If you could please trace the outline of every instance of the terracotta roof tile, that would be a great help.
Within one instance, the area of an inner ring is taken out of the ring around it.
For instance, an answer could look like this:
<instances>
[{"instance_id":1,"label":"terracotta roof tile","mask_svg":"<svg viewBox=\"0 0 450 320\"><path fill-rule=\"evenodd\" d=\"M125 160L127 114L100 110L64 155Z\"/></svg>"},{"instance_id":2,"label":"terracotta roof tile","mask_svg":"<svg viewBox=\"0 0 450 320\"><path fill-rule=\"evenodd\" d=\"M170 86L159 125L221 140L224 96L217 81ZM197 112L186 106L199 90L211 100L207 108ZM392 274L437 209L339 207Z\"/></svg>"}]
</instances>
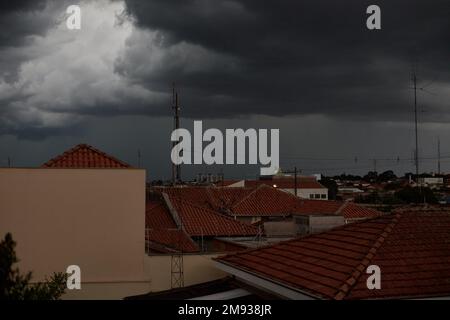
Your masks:
<instances>
[{"instance_id":1,"label":"terracotta roof tile","mask_svg":"<svg viewBox=\"0 0 450 320\"><path fill-rule=\"evenodd\" d=\"M60 155L44 163L41 167L46 168L130 168L131 166L126 163L111 156L93 147L86 144L79 144Z\"/></svg>"},{"instance_id":2,"label":"terracotta roof tile","mask_svg":"<svg viewBox=\"0 0 450 320\"><path fill-rule=\"evenodd\" d=\"M191 238L201 236L254 236L260 231L256 227L246 224L207 208L185 201L173 196L169 196L171 204L173 205L181 221L181 226L178 227L165 202L161 200L156 200L148 201L146 213L146 240L150 242L152 251L167 252L179 251L180 244L184 252L195 252L200 250Z\"/></svg>"},{"instance_id":3,"label":"terracotta roof tile","mask_svg":"<svg viewBox=\"0 0 450 320\"><path fill-rule=\"evenodd\" d=\"M192 240L183 230L179 229L163 202L159 201L148 201L146 208L146 239L150 244L152 251L167 253L179 251L188 252L198 252L199 250L198 246Z\"/></svg>"},{"instance_id":4,"label":"terracotta roof tile","mask_svg":"<svg viewBox=\"0 0 450 320\"><path fill-rule=\"evenodd\" d=\"M406 298L438 296L450 296L450 213L443 211L424 211L422 212L405 212L383 216L373 219L346 225L326 232L284 242L265 248L243 251L239 253L218 258L218 261L239 269L258 275L263 278L282 283L321 298L335 299ZM381 269L381 290L370 290L365 286L368 275L364 272L369 264L378 265Z\"/></svg>"},{"instance_id":5,"label":"terracotta roof tile","mask_svg":"<svg viewBox=\"0 0 450 320\"><path fill-rule=\"evenodd\" d=\"M341 214L346 219L359 219L376 217L382 215L378 211L352 203L345 203L341 201L317 200L301 199L289 193L267 185L263 184L255 188L240 187L230 188L204 187L158 187L154 189L170 195L213 210L233 216L288 216L293 214L297 214L316 215L314 214L326 215Z\"/></svg>"},{"instance_id":6,"label":"terracotta roof tile","mask_svg":"<svg viewBox=\"0 0 450 320\"><path fill-rule=\"evenodd\" d=\"M176 197L171 197L170 199L176 210L187 233L192 236L253 236L258 234L258 228L248 224L241 222L230 217L199 205L194 204Z\"/></svg>"},{"instance_id":7,"label":"terracotta roof tile","mask_svg":"<svg viewBox=\"0 0 450 320\"><path fill-rule=\"evenodd\" d=\"M158 251L166 253L175 252L181 252L191 253L199 251L199 247L195 243L186 233L181 230L177 229L147 229L146 240L153 244L153 248Z\"/></svg>"}]
</instances>

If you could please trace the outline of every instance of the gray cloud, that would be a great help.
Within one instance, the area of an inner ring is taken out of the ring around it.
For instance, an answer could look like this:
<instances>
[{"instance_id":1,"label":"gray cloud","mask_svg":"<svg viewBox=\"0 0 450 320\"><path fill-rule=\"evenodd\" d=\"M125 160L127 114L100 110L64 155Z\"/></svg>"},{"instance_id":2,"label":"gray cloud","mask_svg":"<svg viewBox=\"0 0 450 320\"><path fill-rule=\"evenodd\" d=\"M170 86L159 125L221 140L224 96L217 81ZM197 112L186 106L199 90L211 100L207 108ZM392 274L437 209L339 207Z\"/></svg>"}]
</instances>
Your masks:
<instances>
[{"instance_id":1,"label":"gray cloud","mask_svg":"<svg viewBox=\"0 0 450 320\"><path fill-rule=\"evenodd\" d=\"M450 48L447 40L450 35L450 10L446 1L377 1L382 10L382 31L368 31L365 26L365 11L370 1L348 1L344 4L336 1L278 1L269 3L260 1L221 1L212 3L208 1L148 1L126 0L128 10L136 19L138 26L152 30L158 30L166 40L166 45L172 47L182 43L191 43L232 60L234 68L212 69L186 72L185 67L193 61L188 57L183 65L177 67L174 56L171 67L151 73L136 72L132 57L122 64L128 71L128 75L145 83L150 87L164 85L172 79L176 79L184 90L185 114L192 116L231 117L236 115L263 114L278 115L319 113L337 117L341 116L362 119L387 119L404 120L410 110L410 74L412 63L418 61L421 80L440 79L439 89L448 85L450 79L445 62ZM448 106L435 101L429 106L428 121L448 121L448 118L436 117L436 112ZM431 102L431 98L425 95L423 103ZM444 90L439 92L447 98L449 93ZM224 57L222 64L227 65Z\"/></svg>"},{"instance_id":2,"label":"gray cloud","mask_svg":"<svg viewBox=\"0 0 450 320\"><path fill-rule=\"evenodd\" d=\"M424 123L423 142L448 133L450 86L448 55L450 51L450 8L447 0L376 1L382 10L382 31L368 31L365 26L365 10L372 1L351 0L343 2L322 0L284 1L192 0L188 1L80 0L83 16L82 31L71 32L64 28L65 8L71 1L35 0L31 1L3 1L0 5L0 152L10 154L11 143L17 146L15 158L26 158L28 150L43 149L34 160L39 162L79 142L88 142L114 154L129 161L140 147L148 156L158 150L158 157L149 158L146 165L156 171L152 176L161 177L169 171L169 147L171 83L175 81L179 90L184 127L192 123L185 118L208 119L206 125L222 127L273 127L282 129L282 150L294 150L282 156L282 166L302 165L312 171L327 168L329 173L338 173L333 168L356 167L355 163L302 163L300 159L287 157L296 150L321 157L328 155L342 157L365 156L368 163L357 163L363 171L372 165L368 158L385 153L389 157L398 151L401 157L410 157L413 146L410 122L413 118L410 72L412 64L417 61L420 87L428 85L419 95L420 118ZM434 153L434 142L423 147L423 152ZM234 175L241 176L247 169L232 168ZM186 168L184 172L194 173L198 168ZM401 162L401 171L412 164ZM259 122L266 114L270 120Z\"/></svg>"}]
</instances>

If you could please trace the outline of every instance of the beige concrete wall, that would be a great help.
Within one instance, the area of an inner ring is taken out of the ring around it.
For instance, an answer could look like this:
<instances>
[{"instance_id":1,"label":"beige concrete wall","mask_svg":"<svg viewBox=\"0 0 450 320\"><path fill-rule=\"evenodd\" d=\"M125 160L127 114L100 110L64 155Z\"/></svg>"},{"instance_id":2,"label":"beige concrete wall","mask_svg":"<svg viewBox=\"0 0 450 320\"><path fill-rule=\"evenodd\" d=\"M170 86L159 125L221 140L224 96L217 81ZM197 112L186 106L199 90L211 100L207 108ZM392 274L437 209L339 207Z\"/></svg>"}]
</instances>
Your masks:
<instances>
[{"instance_id":1,"label":"beige concrete wall","mask_svg":"<svg viewBox=\"0 0 450 320\"><path fill-rule=\"evenodd\" d=\"M82 283L82 290L73 290L67 291L63 298L67 300L80 299L121 299L130 296L171 289L171 255L152 255L144 257L144 271L146 280L133 282L94 282ZM211 258L219 256L216 254L204 254L202 255L184 255L183 259L184 271L184 278L185 286L196 284L221 278L228 274L216 268Z\"/></svg>"},{"instance_id":2,"label":"beige concrete wall","mask_svg":"<svg viewBox=\"0 0 450 320\"><path fill-rule=\"evenodd\" d=\"M138 169L32 169L0 168L0 236L4 238L5 232L11 232L18 244L16 250L20 261L19 266L22 271L33 271L35 281L42 280L44 276L49 275L56 271L65 271L68 265L75 264L81 266L81 279L83 283L133 283L147 280L144 270L145 180L145 171Z\"/></svg>"},{"instance_id":3,"label":"beige concrete wall","mask_svg":"<svg viewBox=\"0 0 450 320\"><path fill-rule=\"evenodd\" d=\"M280 221L272 221L264 222L264 228L265 232L268 237L287 236L295 236L297 235L298 227L295 223L293 219L286 219L288 220Z\"/></svg>"},{"instance_id":4,"label":"beige concrete wall","mask_svg":"<svg viewBox=\"0 0 450 320\"><path fill-rule=\"evenodd\" d=\"M184 282L185 286L196 284L221 278L226 276L226 273L216 268L212 259L213 258L219 256L219 254L213 254L191 255L183 255L184 275ZM159 291L166 290L171 288L171 255L154 255L146 257L145 266L146 273L149 277L150 289L149 291Z\"/></svg>"}]
</instances>

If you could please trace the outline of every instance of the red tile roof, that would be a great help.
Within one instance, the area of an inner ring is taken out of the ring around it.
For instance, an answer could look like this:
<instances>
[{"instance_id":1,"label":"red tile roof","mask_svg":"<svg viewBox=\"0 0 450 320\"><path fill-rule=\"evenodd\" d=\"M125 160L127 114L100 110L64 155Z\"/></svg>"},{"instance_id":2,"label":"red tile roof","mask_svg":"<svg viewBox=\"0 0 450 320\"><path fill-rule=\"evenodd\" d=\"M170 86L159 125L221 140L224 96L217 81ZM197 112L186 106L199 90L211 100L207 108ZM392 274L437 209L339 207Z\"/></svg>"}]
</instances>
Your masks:
<instances>
[{"instance_id":1,"label":"red tile roof","mask_svg":"<svg viewBox=\"0 0 450 320\"><path fill-rule=\"evenodd\" d=\"M154 201L148 201L146 205L146 228L158 229L171 228L178 228L170 213L164 203L163 201Z\"/></svg>"},{"instance_id":2,"label":"red tile roof","mask_svg":"<svg viewBox=\"0 0 450 320\"><path fill-rule=\"evenodd\" d=\"M230 217L207 208L172 196L170 199L180 218L183 226L187 233L192 236L254 236L258 234L258 228L245 223L243 223Z\"/></svg>"},{"instance_id":3,"label":"red tile roof","mask_svg":"<svg viewBox=\"0 0 450 320\"><path fill-rule=\"evenodd\" d=\"M233 236L254 236L258 234L259 228L241 222L205 207L185 201L173 196L169 197L171 204L175 209L180 219L181 227L177 225L169 209L163 200L152 200L147 202L146 219L146 240L150 243L151 251L167 253L175 251L179 251L181 246L183 252L198 252L199 248L190 237Z\"/></svg>"},{"instance_id":4,"label":"red tile roof","mask_svg":"<svg viewBox=\"0 0 450 320\"><path fill-rule=\"evenodd\" d=\"M237 203L245 197L254 191L254 188L227 188L205 187L170 187L168 188L155 188L155 189L166 193L172 197L183 199L195 204L207 207L207 208L218 211L225 211Z\"/></svg>"},{"instance_id":5,"label":"red tile roof","mask_svg":"<svg viewBox=\"0 0 450 320\"><path fill-rule=\"evenodd\" d=\"M299 291L319 298L336 299L406 298L440 296L450 296L450 213L441 211L424 211L422 212L402 212L351 224L321 233L259 249L244 251L239 253L218 258L217 261L268 280L284 284ZM381 268L381 290L369 290L366 286L367 277L366 268L373 263Z\"/></svg>"},{"instance_id":6,"label":"red tile roof","mask_svg":"<svg viewBox=\"0 0 450 320\"><path fill-rule=\"evenodd\" d=\"M339 201L301 199L287 192L265 185L261 185L255 189L229 208L229 214L239 216L285 216L294 214L302 214L313 215L317 214L324 215L341 215L346 219L359 219L377 217L381 215L381 212L352 203Z\"/></svg>"},{"instance_id":7,"label":"red tile roof","mask_svg":"<svg viewBox=\"0 0 450 320\"><path fill-rule=\"evenodd\" d=\"M382 213L376 210L359 205L351 202L347 202L326 200L317 200L301 199L301 205L297 205L295 209L295 214L308 214L306 215L323 214L325 215L330 214L337 214L342 215L346 219L360 219L377 217L382 215Z\"/></svg>"},{"instance_id":8,"label":"red tile roof","mask_svg":"<svg viewBox=\"0 0 450 320\"><path fill-rule=\"evenodd\" d=\"M231 206L229 211L231 215L240 216L287 216L292 214L296 211L296 207L301 205L301 199L289 193L263 184L253 190L238 202Z\"/></svg>"},{"instance_id":9,"label":"red tile roof","mask_svg":"<svg viewBox=\"0 0 450 320\"><path fill-rule=\"evenodd\" d=\"M339 209L341 214L343 215L345 219L360 219L373 217L377 217L382 215L382 213L376 210L369 208L351 202L347 202L344 206Z\"/></svg>"},{"instance_id":10,"label":"red tile roof","mask_svg":"<svg viewBox=\"0 0 450 320\"><path fill-rule=\"evenodd\" d=\"M40 167L49 168L130 168L131 166L126 163L111 156L87 144L80 144L45 163Z\"/></svg>"},{"instance_id":11,"label":"red tile roof","mask_svg":"<svg viewBox=\"0 0 450 320\"><path fill-rule=\"evenodd\" d=\"M178 229L147 229L146 240L150 242L150 246L152 251L156 251L162 253L181 252L190 253L199 252L200 250L193 240L183 231Z\"/></svg>"},{"instance_id":12,"label":"red tile roof","mask_svg":"<svg viewBox=\"0 0 450 320\"><path fill-rule=\"evenodd\" d=\"M200 251L198 247L185 231L178 228L170 213L163 202L159 201L150 201L147 203L146 214L146 239L150 244L151 250L163 253L168 253L177 251L190 252L196 252Z\"/></svg>"},{"instance_id":13,"label":"red tile roof","mask_svg":"<svg viewBox=\"0 0 450 320\"><path fill-rule=\"evenodd\" d=\"M176 197L219 212L233 216L285 216L293 214L306 214L310 215L319 214L339 214L343 215L345 219L354 219L376 217L382 214L378 211L361 206L357 204L339 201L317 200L301 199L289 193L267 185L263 184L255 188L245 188L240 187L232 188L202 187L184 187L156 188L156 190L165 192L171 196Z\"/></svg>"}]
</instances>

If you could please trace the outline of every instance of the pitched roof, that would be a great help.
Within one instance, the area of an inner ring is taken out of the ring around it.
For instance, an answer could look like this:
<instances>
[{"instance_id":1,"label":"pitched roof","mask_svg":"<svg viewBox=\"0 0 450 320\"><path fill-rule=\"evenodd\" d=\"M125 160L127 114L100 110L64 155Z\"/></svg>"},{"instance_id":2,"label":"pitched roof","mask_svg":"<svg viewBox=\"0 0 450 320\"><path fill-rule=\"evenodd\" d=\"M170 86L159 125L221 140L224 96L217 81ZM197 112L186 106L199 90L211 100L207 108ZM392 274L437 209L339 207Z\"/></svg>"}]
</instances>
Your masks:
<instances>
[{"instance_id":1,"label":"pitched roof","mask_svg":"<svg viewBox=\"0 0 450 320\"><path fill-rule=\"evenodd\" d=\"M186 233L186 232L178 228L175 222L162 201L148 201L146 208L146 241L149 243L152 250L157 252L168 253L176 251L191 252L198 252L199 248Z\"/></svg>"},{"instance_id":2,"label":"pitched roof","mask_svg":"<svg viewBox=\"0 0 450 320\"><path fill-rule=\"evenodd\" d=\"M182 225L182 229L177 225L166 203L161 200L151 200L147 202L146 219L146 239L152 246L152 251L165 252L172 252L175 250L180 250L181 245L184 252L192 252L199 251L198 247L190 237L205 236L205 237L216 236L254 236L258 234L258 228L254 226L246 224L202 206L185 201L174 196L169 196L170 202L176 210Z\"/></svg>"},{"instance_id":3,"label":"pitched roof","mask_svg":"<svg viewBox=\"0 0 450 320\"><path fill-rule=\"evenodd\" d=\"M301 199L287 192L263 184L256 188L228 209L231 215L242 216L284 216L293 214L322 215L341 215L346 219L356 219L377 217L383 214L376 210L364 207L353 203L338 201Z\"/></svg>"},{"instance_id":4,"label":"pitched roof","mask_svg":"<svg viewBox=\"0 0 450 320\"><path fill-rule=\"evenodd\" d=\"M233 216L285 216L293 214L341 214L347 219L376 217L382 214L378 211L361 206L357 204L347 203L340 201L318 200L301 199L289 193L265 184L263 184L255 188L240 187L230 188L204 187L181 187L155 188L160 192L164 192L174 197L223 213Z\"/></svg>"},{"instance_id":5,"label":"pitched roof","mask_svg":"<svg viewBox=\"0 0 450 320\"><path fill-rule=\"evenodd\" d=\"M172 197L183 199L195 204L206 207L213 210L221 211L225 211L229 208L254 191L254 188L243 188L239 187L233 188L226 188L208 187L202 186L204 187L181 187L155 188L155 189L166 193Z\"/></svg>"},{"instance_id":6,"label":"pitched roof","mask_svg":"<svg viewBox=\"0 0 450 320\"><path fill-rule=\"evenodd\" d=\"M327 200L317 200L301 199L301 205L295 207L295 214L305 214L309 215L320 214L328 215L329 214L333 214L342 215L346 219L357 219L370 218L377 217L382 215L382 213L376 210L359 205L351 202L347 202Z\"/></svg>"},{"instance_id":7,"label":"pitched roof","mask_svg":"<svg viewBox=\"0 0 450 320\"><path fill-rule=\"evenodd\" d=\"M183 252L187 253L191 253L200 251L199 247L195 243L185 232L179 229L147 229L146 239L149 243L151 251L155 251L161 253Z\"/></svg>"},{"instance_id":8,"label":"pitched roof","mask_svg":"<svg viewBox=\"0 0 450 320\"><path fill-rule=\"evenodd\" d=\"M46 168L130 168L130 165L87 144L80 144L66 151L62 154L44 163L41 167Z\"/></svg>"},{"instance_id":9,"label":"pitched roof","mask_svg":"<svg viewBox=\"0 0 450 320\"><path fill-rule=\"evenodd\" d=\"M180 218L182 224L187 233L192 236L253 236L258 234L258 228L248 224L244 223L222 214L202 206L194 204L176 197L171 197L170 199Z\"/></svg>"},{"instance_id":10,"label":"pitched roof","mask_svg":"<svg viewBox=\"0 0 450 320\"><path fill-rule=\"evenodd\" d=\"M423 211L421 212L402 212L347 225L325 232L281 243L260 249L243 251L239 253L221 257L216 260L222 263L268 280L277 282L319 298L336 299L406 298L440 296L450 296L450 213L442 211ZM367 277L366 268L374 264L381 268L381 290L369 290L366 286Z\"/></svg>"},{"instance_id":11,"label":"pitched roof","mask_svg":"<svg viewBox=\"0 0 450 320\"><path fill-rule=\"evenodd\" d=\"M234 204L229 208L230 214L238 216L285 216L290 215L296 211L297 206L301 206L301 199L287 192L265 185L261 185Z\"/></svg>"}]
</instances>

